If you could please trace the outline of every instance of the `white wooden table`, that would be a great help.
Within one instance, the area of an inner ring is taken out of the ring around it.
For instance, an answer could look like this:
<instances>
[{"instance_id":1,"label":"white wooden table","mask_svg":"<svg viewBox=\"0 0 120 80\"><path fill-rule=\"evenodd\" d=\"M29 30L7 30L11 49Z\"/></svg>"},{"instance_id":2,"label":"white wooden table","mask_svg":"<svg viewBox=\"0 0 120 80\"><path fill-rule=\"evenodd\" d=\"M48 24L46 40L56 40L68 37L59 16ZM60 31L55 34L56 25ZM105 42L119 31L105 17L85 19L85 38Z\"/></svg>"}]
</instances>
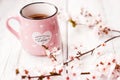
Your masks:
<instances>
[{"instance_id":1,"label":"white wooden table","mask_svg":"<svg viewBox=\"0 0 120 80\"><path fill-rule=\"evenodd\" d=\"M15 73L15 69L18 68L23 69L27 69L31 71L31 75L39 75L40 70L47 71L51 70L52 69L54 65L50 63L48 64L47 65L48 61L46 59L42 59L39 57L32 56L27 53L23 50L21 45L19 41L15 38L15 36L10 33L6 28L6 22L7 18L11 16L18 15L20 8L26 4L33 2L41 1L45 1L50 2L57 5L58 6L61 13L59 21L62 37L64 48L65 50L66 46L66 29L67 24L65 18L66 20L68 16L72 16L74 18L78 17L80 13L81 12L79 12L81 8L84 8L95 14L99 14L100 13L103 17L103 19L108 26L113 29L120 30L120 4L119 6L120 0L83 0L67 0L69 1L63 0L10 0L12 1L4 0L0 0L0 28L0 76L0 80L21 80ZM119 38L110 42L103 48L101 48L95 51L93 55L87 55L83 57L80 61L76 60L70 63L68 67L67 68L69 71L68 75L64 73L62 76L58 77L52 77L52 79L50 80L62 80L60 79L66 80L66 76L70 76L70 80L93 80L90 77L98 73L96 72L95 74L94 64L98 62L105 59L104 56L99 58L96 53L100 51L104 54L105 53L109 53L107 58L111 58L113 59L112 53L116 53L116 55L119 55L120 49L119 51L120 45ZM99 38L95 35L95 31L87 28L88 27L82 26L78 26L75 28L72 27L70 23L68 25L68 48L69 56L73 55L77 52L73 49L81 45L79 49L84 52L93 48L105 40L110 37ZM90 71L94 72L94 74L88 75L80 75L80 72L90 72ZM62 56L60 56L59 60L60 64L66 57L65 56L65 52ZM17 30L19 25L13 23L12 25L13 25ZM73 76L73 73L76 73L76 76ZM72 69L71 68L72 66L76 66ZM105 80L100 78L99 79L100 80ZM62 65L58 65L58 67L60 66ZM94 80L98 80L98 79L94 79Z\"/></svg>"}]
</instances>

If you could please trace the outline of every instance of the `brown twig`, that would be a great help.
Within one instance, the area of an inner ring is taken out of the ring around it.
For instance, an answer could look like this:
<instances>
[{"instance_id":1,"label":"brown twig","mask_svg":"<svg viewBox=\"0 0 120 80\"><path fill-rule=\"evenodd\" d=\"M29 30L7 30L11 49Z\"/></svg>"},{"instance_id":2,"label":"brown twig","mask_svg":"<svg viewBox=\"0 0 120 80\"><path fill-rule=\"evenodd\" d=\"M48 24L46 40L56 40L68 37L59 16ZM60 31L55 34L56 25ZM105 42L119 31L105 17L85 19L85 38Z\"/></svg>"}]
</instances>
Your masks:
<instances>
[{"instance_id":1,"label":"brown twig","mask_svg":"<svg viewBox=\"0 0 120 80\"><path fill-rule=\"evenodd\" d=\"M56 57L53 55L54 54L50 52L50 53L49 57L53 59L55 61L57 61ZM45 46L47 45L42 45L42 46L45 50L49 50L49 47Z\"/></svg>"},{"instance_id":2,"label":"brown twig","mask_svg":"<svg viewBox=\"0 0 120 80\"><path fill-rule=\"evenodd\" d=\"M51 74L47 75L34 76L30 76L24 75L21 76L22 79L28 78L29 79L37 78L39 80L43 80L43 78L48 77L56 76L60 76L62 74L57 73L53 73L53 71Z\"/></svg>"},{"instance_id":3,"label":"brown twig","mask_svg":"<svg viewBox=\"0 0 120 80\"><path fill-rule=\"evenodd\" d=\"M81 75L85 75L90 74L90 72L81 72Z\"/></svg>"},{"instance_id":4,"label":"brown twig","mask_svg":"<svg viewBox=\"0 0 120 80\"><path fill-rule=\"evenodd\" d=\"M60 76L60 74L51 75L50 73L50 75L46 75L36 76L30 76L30 78L42 78L54 76Z\"/></svg>"},{"instance_id":5,"label":"brown twig","mask_svg":"<svg viewBox=\"0 0 120 80\"><path fill-rule=\"evenodd\" d=\"M74 57L75 58L77 58L78 59L83 56L89 53L93 54L94 51L98 48L104 45L99 44L98 46L90 50L83 53L80 53L79 50L77 54L80 54ZM118 36L114 36L110 38L103 42L103 43L107 43L112 40L117 38L120 37L120 35L116 35ZM73 59L71 59L63 63L65 65L75 60ZM120 31L116 30L111 30L112 32L116 32L120 33Z\"/></svg>"},{"instance_id":6,"label":"brown twig","mask_svg":"<svg viewBox=\"0 0 120 80\"><path fill-rule=\"evenodd\" d=\"M120 31L118 30L112 30L110 31L120 33Z\"/></svg>"}]
</instances>

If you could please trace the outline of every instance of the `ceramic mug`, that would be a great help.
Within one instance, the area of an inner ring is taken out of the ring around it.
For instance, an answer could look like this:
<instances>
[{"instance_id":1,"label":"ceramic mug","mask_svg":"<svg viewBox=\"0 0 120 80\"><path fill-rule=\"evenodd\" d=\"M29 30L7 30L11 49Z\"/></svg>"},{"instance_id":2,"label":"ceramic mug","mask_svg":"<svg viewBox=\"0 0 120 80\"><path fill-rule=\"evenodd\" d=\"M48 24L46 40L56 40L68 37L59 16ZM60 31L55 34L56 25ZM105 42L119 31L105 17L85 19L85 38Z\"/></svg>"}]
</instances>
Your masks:
<instances>
[{"instance_id":1,"label":"ceramic mug","mask_svg":"<svg viewBox=\"0 0 120 80\"><path fill-rule=\"evenodd\" d=\"M57 16L58 8L54 5L50 3L44 2L34 2L36 3L31 3L23 7L20 11L20 16L14 17L10 17L7 21L7 26L8 30L16 36L20 41L24 49L28 52L34 55L41 56L47 55L46 54L46 49L50 50L51 52L53 48L60 49L61 45L61 41L60 32L57 20ZM19 32L15 31L9 24L9 23L11 19L14 19L18 21L20 25L20 27Z\"/></svg>"}]
</instances>

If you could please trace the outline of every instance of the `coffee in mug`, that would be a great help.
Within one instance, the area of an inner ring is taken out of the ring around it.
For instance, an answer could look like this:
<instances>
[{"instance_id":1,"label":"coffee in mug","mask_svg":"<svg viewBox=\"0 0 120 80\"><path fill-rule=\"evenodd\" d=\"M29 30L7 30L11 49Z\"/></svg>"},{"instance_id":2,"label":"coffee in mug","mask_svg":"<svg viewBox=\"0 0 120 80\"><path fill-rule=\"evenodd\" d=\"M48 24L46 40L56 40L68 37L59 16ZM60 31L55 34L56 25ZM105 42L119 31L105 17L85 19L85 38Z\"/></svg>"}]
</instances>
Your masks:
<instances>
[{"instance_id":1,"label":"coffee in mug","mask_svg":"<svg viewBox=\"0 0 120 80\"><path fill-rule=\"evenodd\" d=\"M29 16L28 17L28 18L35 19L40 19L47 18L49 16L45 14L33 14Z\"/></svg>"}]
</instances>

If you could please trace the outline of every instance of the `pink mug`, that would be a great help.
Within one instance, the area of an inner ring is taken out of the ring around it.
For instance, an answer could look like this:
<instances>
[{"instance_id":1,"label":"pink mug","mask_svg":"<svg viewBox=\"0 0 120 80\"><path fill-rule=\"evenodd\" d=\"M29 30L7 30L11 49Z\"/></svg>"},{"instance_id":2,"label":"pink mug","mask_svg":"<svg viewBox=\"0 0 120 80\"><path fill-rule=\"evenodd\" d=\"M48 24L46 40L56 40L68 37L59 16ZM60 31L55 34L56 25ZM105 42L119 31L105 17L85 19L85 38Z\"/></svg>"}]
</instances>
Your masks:
<instances>
[{"instance_id":1,"label":"pink mug","mask_svg":"<svg viewBox=\"0 0 120 80\"><path fill-rule=\"evenodd\" d=\"M8 30L16 36L20 41L22 45L25 50L26 51L34 55L39 56L45 56L46 54L46 49L50 51L51 51L55 48L59 50L61 47L61 40L59 28L57 20L57 14L58 10L56 6L50 3L42 2L34 2L36 3L32 3L25 6L20 10L20 16L14 17L10 17L7 21L7 26ZM19 32L17 32L8 24L11 19L14 19L18 21L20 25L20 29Z\"/></svg>"}]
</instances>

